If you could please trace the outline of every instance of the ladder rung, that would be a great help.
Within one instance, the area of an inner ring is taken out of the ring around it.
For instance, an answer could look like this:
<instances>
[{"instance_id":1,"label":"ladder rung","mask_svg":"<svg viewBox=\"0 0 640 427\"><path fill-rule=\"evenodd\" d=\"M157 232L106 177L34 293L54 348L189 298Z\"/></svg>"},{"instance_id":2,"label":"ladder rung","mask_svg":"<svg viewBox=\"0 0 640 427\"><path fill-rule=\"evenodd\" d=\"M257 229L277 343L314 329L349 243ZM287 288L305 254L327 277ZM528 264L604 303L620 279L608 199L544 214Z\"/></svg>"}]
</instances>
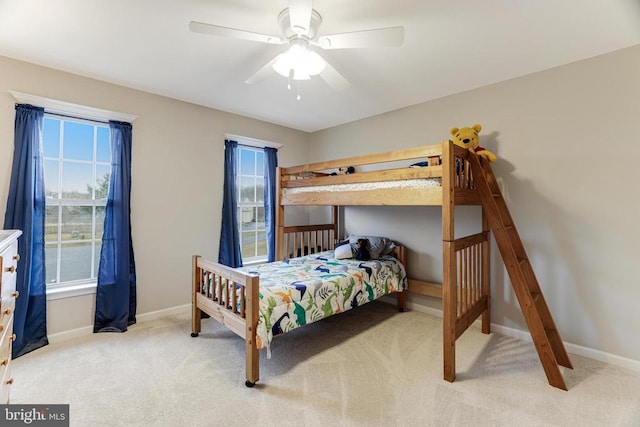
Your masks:
<instances>
[{"instance_id":1,"label":"ladder rung","mask_svg":"<svg viewBox=\"0 0 640 427\"><path fill-rule=\"evenodd\" d=\"M537 305L537 303L540 298L541 294L536 292L533 292L531 293L534 305Z\"/></svg>"}]
</instances>

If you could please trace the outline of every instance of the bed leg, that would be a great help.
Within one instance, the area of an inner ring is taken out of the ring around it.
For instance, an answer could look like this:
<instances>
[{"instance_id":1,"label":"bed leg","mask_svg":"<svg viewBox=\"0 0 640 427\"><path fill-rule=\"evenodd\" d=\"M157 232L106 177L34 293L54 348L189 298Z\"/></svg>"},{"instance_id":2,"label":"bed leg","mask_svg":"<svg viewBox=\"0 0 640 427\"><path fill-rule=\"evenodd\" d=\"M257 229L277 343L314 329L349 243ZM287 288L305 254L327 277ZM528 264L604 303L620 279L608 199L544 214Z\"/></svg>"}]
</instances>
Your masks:
<instances>
[{"instance_id":1,"label":"bed leg","mask_svg":"<svg viewBox=\"0 0 640 427\"><path fill-rule=\"evenodd\" d=\"M402 291L404 292L396 292L397 296L397 305L400 313L401 312L405 312L406 302L406 292Z\"/></svg>"},{"instance_id":2,"label":"bed leg","mask_svg":"<svg viewBox=\"0 0 640 427\"><path fill-rule=\"evenodd\" d=\"M454 242L446 240L443 244L443 263L444 267L442 295L443 299L443 372L444 381L454 382L456 374L455 353L457 311L458 297L457 292L456 259Z\"/></svg>"},{"instance_id":3,"label":"bed leg","mask_svg":"<svg viewBox=\"0 0 640 427\"><path fill-rule=\"evenodd\" d=\"M199 256L196 255L192 257L192 331L191 336L196 338L201 330L202 311L197 308L197 296L199 280L201 276L201 272L197 265L197 263Z\"/></svg>"},{"instance_id":4,"label":"bed leg","mask_svg":"<svg viewBox=\"0 0 640 427\"><path fill-rule=\"evenodd\" d=\"M247 287L245 329L245 344L246 378L245 386L252 387L259 379L259 354L256 342L256 330L258 322L259 306L259 276L252 276Z\"/></svg>"},{"instance_id":5,"label":"bed leg","mask_svg":"<svg viewBox=\"0 0 640 427\"><path fill-rule=\"evenodd\" d=\"M198 336L200 331L201 331L201 315L202 313L200 309L198 309L194 304L192 307L192 330L191 337L196 337Z\"/></svg>"}]
</instances>

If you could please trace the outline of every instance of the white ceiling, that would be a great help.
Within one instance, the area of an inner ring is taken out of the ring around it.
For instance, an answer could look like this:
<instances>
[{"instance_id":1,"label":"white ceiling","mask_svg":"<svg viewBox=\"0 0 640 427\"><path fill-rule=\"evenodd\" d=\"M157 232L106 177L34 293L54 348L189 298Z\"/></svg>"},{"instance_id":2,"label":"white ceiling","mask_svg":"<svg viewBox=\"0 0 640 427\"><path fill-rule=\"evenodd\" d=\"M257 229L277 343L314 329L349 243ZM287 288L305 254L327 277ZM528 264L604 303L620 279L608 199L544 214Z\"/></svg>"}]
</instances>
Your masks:
<instances>
[{"instance_id":1,"label":"white ceiling","mask_svg":"<svg viewBox=\"0 0 640 427\"><path fill-rule=\"evenodd\" d=\"M314 7L323 18L318 35L330 34L402 25L406 30L402 47L320 51L321 55L351 82L350 87L337 93L318 77L302 83L300 102L286 87L286 79L276 74L256 84L248 85L244 81L286 47L193 33L187 27L192 20L268 34L280 35L276 17L288 4L284 0L0 0L0 55L14 58L146 91L311 132L437 98L606 53L640 43L640 0L314 0Z\"/></svg>"}]
</instances>

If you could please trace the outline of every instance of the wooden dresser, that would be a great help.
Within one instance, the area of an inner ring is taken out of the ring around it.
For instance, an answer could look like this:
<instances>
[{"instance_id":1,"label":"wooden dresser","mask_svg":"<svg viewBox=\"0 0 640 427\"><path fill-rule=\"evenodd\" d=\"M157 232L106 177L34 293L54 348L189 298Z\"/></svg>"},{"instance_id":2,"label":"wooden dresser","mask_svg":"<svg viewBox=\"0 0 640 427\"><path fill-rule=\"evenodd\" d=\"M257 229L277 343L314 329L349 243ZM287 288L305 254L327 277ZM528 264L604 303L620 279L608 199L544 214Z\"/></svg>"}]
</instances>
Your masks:
<instances>
[{"instance_id":1,"label":"wooden dresser","mask_svg":"<svg viewBox=\"0 0 640 427\"><path fill-rule=\"evenodd\" d=\"M13 331L13 318L15 305L15 301L18 296L16 289L16 274L17 264L20 258L18 251L18 244L17 239L23 233L18 230L0 230L0 269L1 273L0 282L0 379L0 404L8 404L10 387L13 382L10 369L11 361L12 343L15 338Z\"/></svg>"}]
</instances>

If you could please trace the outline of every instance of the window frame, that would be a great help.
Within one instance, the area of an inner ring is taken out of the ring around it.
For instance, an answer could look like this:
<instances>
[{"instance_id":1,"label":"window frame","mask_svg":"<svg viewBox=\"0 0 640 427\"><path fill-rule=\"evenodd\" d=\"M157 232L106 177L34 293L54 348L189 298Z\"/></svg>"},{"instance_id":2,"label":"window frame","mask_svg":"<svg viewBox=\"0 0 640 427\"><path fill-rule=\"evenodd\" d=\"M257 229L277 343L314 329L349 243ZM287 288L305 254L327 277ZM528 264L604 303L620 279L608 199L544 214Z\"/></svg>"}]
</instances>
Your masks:
<instances>
[{"instance_id":1,"label":"window frame","mask_svg":"<svg viewBox=\"0 0 640 427\"><path fill-rule=\"evenodd\" d=\"M44 143L43 139L43 161L54 161L58 163L57 168L57 197L45 197L45 208L57 206L57 239L53 242L45 242L45 248L55 248L56 254L56 277L53 283L45 282L47 294L56 297L63 291L66 296L94 292L97 285L98 265L102 238L96 239L97 218L101 217L97 213L97 208L106 207L108 194L101 198L95 199L98 166L108 166L110 174L112 164L111 157L108 161L98 161L97 157L98 149L98 136L99 128L105 128L108 132L108 140L110 145L110 129L107 122L93 120L46 112L45 110L44 119L57 120L59 124L58 157L45 156ZM61 281L62 248L70 243L88 243L91 249L90 272L90 277L75 280ZM92 160L82 160L64 157L64 127L66 122L93 126L93 134ZM92 182L93 184L91 198L86 199L80 198L62 198L62 180L65 164L91 165ZM64 224L62 220L63 207L91 208L91 234L89 239L81 239L63 240L62 235Z\"/></svg>"},{"instance_id":2,"label":"window frame","mask_svg":"<svg viewBox=\"0 0 640 427\"><path fill-rule=\"evenodd\" d=\"M241 253L243 265L248 265L266 262L268 258L268 252L263 255L255 255L262 240L258 237L261 231L264 235L264 240L265 247L267 246L266 227L266 222L263 221L263 227L259 228L257 219L260 216L254 210L254 222L257 226L252 230L244 229L243 212L243 208L250 208L258 210L262 207L264 219L266 209L264 197L264 151L263 149L242 144L239 141L238 146L236 181L237 197L238 222L237 226L239 237L242 242L244 238L244 233L253 233L255 248L253 256L248 256L243 253L242 249L243 243L241 245ZM243 179L250 178L254 180L254 201L243 202L242 199L241 183ZM254 165L255 169L253 174L242 174L242 151L254 153ZM262 179L262 202L259 202L257 191L259 186L258 179ZM262 153L262 164L258 165L258 153ZM259 175L258 166L262 168Z\"/></svg>"},{"instance_id":3,"label":"window frame","mask_svg":"<svg viewBox=\"0 0 640 427\"><path fill-rule=\"evenodd\" d=\"M230 133L226 133L224 139L236 141L238 144L238 149L246 148L264 152L264 148L269 147L277 150L283 147L283 144L265 140L258 139ZM268 258L268 253L263 257L247 258L243 255L241 249L241 253L243 265L251 265L260 264L266 262ZM236 187L238 191L238 198L239 200L240 186L238 183L240 155L238 155L237 171L236 176ZM242 238L242 232L239 224L236 224L236 229L238 230L240 239ZM238 203L237 210L240 211L240 205L238 200L235 201ZM241 221L241 217L238 214L238 221ZM265 201L263 197L263 207L266 209L264 205ZM266 241L266 231L265 233L265 243ZM265 224L265 232L266 230L266 222ZM265 220L266 218L266 211L265 212Z\"/></svg>"}]
</instances>

